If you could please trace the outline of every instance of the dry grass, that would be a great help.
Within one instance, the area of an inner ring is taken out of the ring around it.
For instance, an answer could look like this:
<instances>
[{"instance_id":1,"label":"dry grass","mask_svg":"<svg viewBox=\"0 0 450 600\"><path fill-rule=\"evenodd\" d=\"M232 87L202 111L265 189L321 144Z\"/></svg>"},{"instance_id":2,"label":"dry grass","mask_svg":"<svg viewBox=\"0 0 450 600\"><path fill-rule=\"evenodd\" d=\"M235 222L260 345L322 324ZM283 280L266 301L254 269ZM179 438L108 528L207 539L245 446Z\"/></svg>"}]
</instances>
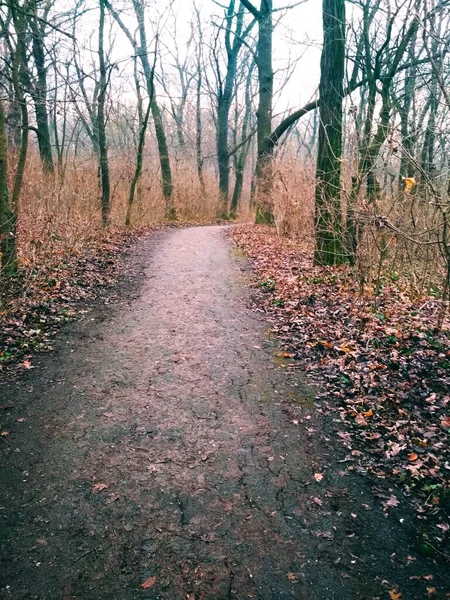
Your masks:
<instances>
[{"instance_id":1,"label":"dry grass","mask_svg":"<svg viewBox=\"0 0 450 600\"><path fill-rule=\"evenodd\" d=\"M442 219L434 207L428 189L420 189L411 194L405 194L401 186L391 186L389 192L383 194L377 206L368 208L363 195L359 195L356 208L361 238L354 274L360 282L362 291L376 289L385 282L402 278L411 297L419 297L442 288L442 282L445 275L445 264L436 239L442 232ZM304 158L299 159L286 156L283 160L275 162L276 180L274 198L274 209L276 229L280 236L303 241L312 250L314 243L314 216L315 164L313 160ZM345 163L343 177L344 192L342 197L344 212L343 223L344 227L347 202L351 189L351 166ZM383 225L380 216L387 220L392 227Z\"/></svg>"},{"instance_id":2,"label":"dry grass","mask_svg":"<svg viewBox=\"0 0 450 600\"><path fill-rule=\"evenodd\" d=\"M64 178L43 176L39 157L34 153L30 153L20 203L18 222L18 246L20 263L26 270L38 268L45 262L59 260L65 255L80 255L88 247L105 238L105 231L101 224L99 202L99 192L96 161L94 157L68 162ZM217 211L218 196L210 191L206 197L202 195L196 172L190 165L177 163L174 170L174 201L179 220L183 222L206 222L214 219ZM136 194L132 217L132 226L141 229L164 223L165 205L161 190L158 165L146 165ZM111 178L111 225L109 233L124 230L129 187L133 174L134 164L125 157L112 157L110 162ZM217 189L216 182L211 174L205 173L206 184L209 191Z\"/></svg>"},{"instance_id":3,"label":"dry grass","mask_svg":"<svg viewBox=\"0 0 450 600\"><path fill-rule=\"evenodd\" d=\"M282 161L276 161L275 166L276 180L274 198L274 211L276 228L279 235L313 242L314 234L314 201L315 179L315 166L312 160L302 159L301 164L297 158L287 158Z\"/></svg>"},{"instance_id":4,"label":"dry grass","mask_svg":"<svg viewBox=\"0 0 450 600\"><path fill-rule=\"evenodd\" d=\"M94 156L69 159L64 178L43 176L38 154L33 150L29 156L19 212L18 233L20 262L25 271L35 270L67 257L82 255L86 250L105 239L106 234L100 219L97 163ZM427 243L418 245L410 241L420 232L428 231L437 225L436 211L430 208L430 200L417 195L407 196L397 189L382 199L376 210L407 235L403 236L378 226L374 210L370 215L364 208L364 197L358 199L359 214L362 215L363 231L355 273L361 283L361 289L377 286L382 279L396 277L400 274L408 279L411 294L419 296L434 286L439 287L442 281L443 261L437 246ZM275 180L274 207L276 230L280 236L300 241L312 250L314 243L314 211L315 165L313 160L286 155L283 159L275 161ZM216 175L210 170L205 171L205 193L202 193L193 157L173 159L174 201L179 221L201 223L215 221L219 204ZM132 218L133 228L148 228L164 223L164 201L161 191L159 165L156 155L146 156L146 163L136 195ZM132 156L120 155L110 157L111 183L111 226L107 235L123 232L130 182L133 176L134 164ZM248 172L238 220L250 223L252 214L248 204L250 177ZM344 172L344 210L346 197L351 186L349 173ZM433 233L418 240L430 242Z\"/></svg>"}]
</instances>

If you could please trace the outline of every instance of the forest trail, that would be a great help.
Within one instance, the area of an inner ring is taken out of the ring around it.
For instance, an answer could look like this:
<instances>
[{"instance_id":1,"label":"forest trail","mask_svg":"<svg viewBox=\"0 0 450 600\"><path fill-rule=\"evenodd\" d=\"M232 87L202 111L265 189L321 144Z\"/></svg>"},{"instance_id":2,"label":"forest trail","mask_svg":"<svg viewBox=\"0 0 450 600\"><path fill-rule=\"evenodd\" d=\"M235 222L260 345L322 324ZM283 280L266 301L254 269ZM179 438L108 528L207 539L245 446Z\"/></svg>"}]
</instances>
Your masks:
<instances>
[{"instance_id":1,"label":"forest trail","mask_svg":"<svg viewBox=\"0 0 450 600\"><path fill-rule=\"evenodd\" d=\"M81 321L67 326L57 340L56 352L45 356L19 381L1 387L2 404L13 406L1 423L9 432L2 445L0 597L16 600L128 600L132 599L201 600L298 598L333 600L389 598L389 591L403 585L404 599L419 598L418 583L409 579L423 564L409 571L405 525L386 519L380 506L376 506L367 480L348 470L344 451L333 439L335 426L316 410L314 392L295 371L286 369L263 316L250 307L249 272L245 259L232 249L221 226L169 230L141 240L126 259L127 272L116 290L115 302L89 309ZM314 479L316 473L325 473L322 482Z\"/></svg>"}]
</instances>

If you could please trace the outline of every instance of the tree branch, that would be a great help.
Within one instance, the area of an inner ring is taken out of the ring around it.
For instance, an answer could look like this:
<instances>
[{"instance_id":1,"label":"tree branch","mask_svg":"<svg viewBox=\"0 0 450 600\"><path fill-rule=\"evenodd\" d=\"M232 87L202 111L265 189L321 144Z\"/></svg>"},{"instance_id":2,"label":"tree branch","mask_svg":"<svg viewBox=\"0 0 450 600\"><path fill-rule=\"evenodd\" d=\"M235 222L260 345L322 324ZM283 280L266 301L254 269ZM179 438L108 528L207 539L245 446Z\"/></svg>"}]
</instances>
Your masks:
<instances>
[{"instance_id":1,"label":"tree branch","mask_svg":"<svg viewBox=\"0 0 450 600\"><path fill-rule=\"evenodd\" d=\"M248 0L240 0L242 5L258 20L261 16L260 10L259 12L254 5Z\"/></svg>"}]
</instances>

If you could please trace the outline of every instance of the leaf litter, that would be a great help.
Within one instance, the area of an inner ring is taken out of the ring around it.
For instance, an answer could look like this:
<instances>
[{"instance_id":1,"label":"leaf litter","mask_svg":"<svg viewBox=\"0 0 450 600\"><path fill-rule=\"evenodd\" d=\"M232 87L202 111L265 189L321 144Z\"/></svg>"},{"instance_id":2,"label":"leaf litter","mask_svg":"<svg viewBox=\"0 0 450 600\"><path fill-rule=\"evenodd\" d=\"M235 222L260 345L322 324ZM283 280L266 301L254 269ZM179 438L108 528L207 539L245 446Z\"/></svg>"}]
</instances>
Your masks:
<instances>
[{"instance_id":1,"label":"leaf litter","mask_svg":"<svg viewBox=\"0 0 450 600\"><path fill-rule=\"evenodd\" d=\"M377 296L370 292L361 295L348 267L313 267L311 249L292 240L282 239L266 226L237 226L229 230L228 235L250 260L258 278L255 286L262 294L264 308L272 320L272 331L280 340L290 368L301 368L321 386L319 397L323 412L331 414L342 425L338 438L351 453L353 463L349 469L393 482L403 490L403 498L384 497L383 510L401 509L402 502L409 502L417 516L418 550L447 560L450 553L450 535L445 525L450 514L450 328L448 317L440 331L436 331L436 307L429 297L412 300L399 283L386 282ZM402 598L395 589L391 597Z\"/></svg>"}]
</instances>

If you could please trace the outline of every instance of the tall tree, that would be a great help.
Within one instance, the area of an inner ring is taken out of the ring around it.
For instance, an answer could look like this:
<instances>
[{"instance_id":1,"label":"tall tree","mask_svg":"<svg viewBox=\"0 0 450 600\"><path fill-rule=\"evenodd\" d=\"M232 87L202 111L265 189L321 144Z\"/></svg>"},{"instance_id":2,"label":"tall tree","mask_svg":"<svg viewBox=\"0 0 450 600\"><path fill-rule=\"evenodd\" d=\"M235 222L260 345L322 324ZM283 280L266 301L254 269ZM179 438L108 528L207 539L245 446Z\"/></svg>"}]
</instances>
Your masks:
<instances>
[{"instance_id":1,"label":"tall tree","mask_svg":"<svg viewBox=\"0 0 450 600\"><path fill-rule=\"evenodd\" d=\"M5 126L5 113L3 100L0 100L0 248L2 257L1 268L2 274L11 275L17 270L16 227L16 221L14 212L11 206L8 182L7 138Z\"/></svg>"},{"instance_id":2,"label":"tall tree","mask_svg":"<svg viewBox=\"0 0 450 600\"><path fill-rule=\"evenodd\" d=\"M44 4L43 15L39 14L38 8L40 3L36 0L31 0L27 6L29 13L28 19L30 25L32 44L32 52L36 73L36 77L34 82L30 76L30 84L29 89L33 99L36 119L38 144L39 150L44 171L48 173L54 173L54 168L47 103L47 72L45 42L46 32L46 24L49 11L53 2L47 2Z\"/></svg>"},{"instance_id":3,"label":"tall tree","mask_svg":"<svg viewBox=\"0 0 450 600\"><path fill-rule=\"evenodd\" d=\"M258 24L257 59L259 82L259 100L257 116L257 142L256 189L257 222L273 223L273 215L272 196L273 190L273 152L274 146L271 142L274 80L272 51L273 39L273 0L261 0L259 11L249 0L241 0L242 3L254 17Z\"/></svg>"},{"instance_id":4,"label":"tall tree","mask_svg":"<svg viewBox=\"0 0 450 600\"><path fill-rule=\"evenodd\" d=\"M133 37L129 29L125 24L119 12L115 10L108 0L104 0L106 5L131 44L135 52L139 56L142 66L148 95L151 101L151 113L153 118L160 162L163 194L166 202L166 217L170 220L176 219L176 213L173 201L173 191L172 172L163 116L161 109L158 103L154 87L154 70L150 64L145 19L145 6L143 0L132 0L133 7L138 25L139 38L139 42Z\"/></svg>"},{"instance_id":5,"label":"tall tree","mask_svg":"<svg viewBox=\"0 0 450 600\"><path fill-rule=\"evenodd\" d=\"M219 190L221 197L221 211L223 215L228 216L230 165L229 135L230 127L230 111L236 87L236 81L239 53L256 21L252 20L250 24L244 28L244 10L241 2L237 11L235 0L231 0L228 5L225 16L225 24L224 28L225 36L226 70L223 82L220 71L220 59L214 52L214 60L217 73L218 88L217 93L217 149L219 176Z\"/></svg>"},{"instance_id":6,"label":"tall tree","mask_svg":"<svg viewBox=\"0 0 450 600\"><path fill-rule=\"evenodd\" d=\"M99 66L99 90L97 100L97 112L95 137L97 139L99 151L99 166L101 186L101 212L103 227L109 225L110 215L110 180L106 128L105 102L108 83L108 75L105 57L104 44L105 12L105 4L104 0L100 0L99 3L100 12L98 46Z\"/></svg>"},{"instance_id":7,"label":"tall tree","mask_svg":"<svg viewBox=\"0 0 450 600\"><path fill-rule=\"evenodd\" d=\"M345 63L345 0L323 0L323 46L321 60L321 71L319 89L319 130L316 178L316 192L315 225L316 239L315 262L320 265L341 264L345 259L341 220L341 177L342 131L343 84Z\"/></svg>"}]
</instances>

